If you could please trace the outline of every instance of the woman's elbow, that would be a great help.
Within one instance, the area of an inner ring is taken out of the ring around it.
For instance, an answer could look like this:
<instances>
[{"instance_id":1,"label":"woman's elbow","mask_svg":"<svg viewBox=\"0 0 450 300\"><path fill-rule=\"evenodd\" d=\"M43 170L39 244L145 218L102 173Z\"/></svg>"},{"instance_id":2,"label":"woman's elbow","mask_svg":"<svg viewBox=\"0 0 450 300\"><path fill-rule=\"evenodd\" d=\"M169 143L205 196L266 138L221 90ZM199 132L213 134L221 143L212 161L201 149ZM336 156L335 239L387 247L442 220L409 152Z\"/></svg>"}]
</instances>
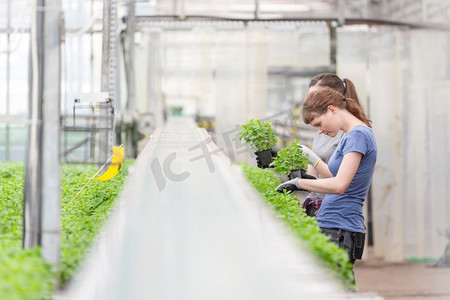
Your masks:
<instances>
[{"instance_id":1,"label":"woman's elbow","mask_svg":"<svg viewBox=\"0 0 450 300\"><path fill-rule=\"evenodd\" d=\"M347 185L340 185L336 187L335 193L339 195L343 195L346 191L348 187Z\"/></svg>"}]
</instances>

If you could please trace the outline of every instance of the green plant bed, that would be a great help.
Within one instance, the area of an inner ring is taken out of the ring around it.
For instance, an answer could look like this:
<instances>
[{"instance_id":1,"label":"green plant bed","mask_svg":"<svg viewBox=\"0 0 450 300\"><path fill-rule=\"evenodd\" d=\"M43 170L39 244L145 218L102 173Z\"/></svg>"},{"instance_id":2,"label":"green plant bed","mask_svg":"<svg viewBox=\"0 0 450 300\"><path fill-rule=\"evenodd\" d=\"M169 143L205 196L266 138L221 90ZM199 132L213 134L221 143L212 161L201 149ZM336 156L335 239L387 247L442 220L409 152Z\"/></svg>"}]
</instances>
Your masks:
<instances>
[{"instance_id":1,"label":"green plant bed","mask_svg":"<svg viewBox=\"0 0 450 300\"><path fill-rule=\"evenodd\" d=\"M52 271L52 266L41 258L39 246L33 249L22 249L22 220L24 168L22 163L6 162L0 163L0 231L1 235L0 244L0 299L45 299L51 296L56 277L62 286L67 282L82 260L92 242L112 210L126 178L128 168L134 161L126 161L118 175L109 181L92 181L84 191L74 201L70 201L96 171L98 166L62 165L62 187L61 191L62 205L61 217L62 221L61 248L61 257L60 270L56 272Z\"/></svg>"},{"instance_id":2,"label":"green plant bed","mask_svg":"<svg viewBox=\"0 0 450 300\"><path fill-rule=\"evenodd\" d=\"M127 175L128 168L133 161L125 161L118 175L108 181L92 181L88 186L76 199L71 202L72 199L83 186L87 183L89 179L97 170L97 166L67 165L62 165L62 188L61 192L62 204L62 221L61 252L60 281L62 285L70 278L85 255L87 250L112 210L114 206L115 201L121 190Z\"/></svg>"},{"instance_id":3,"label":"green plant bed","mask_svg":"<svg viewBox=\"0 0 450 300\"><path fill-rule=\"evenodd\" d=\"M22 250L22 217L23 195L23 181L24 173L23 164L12 162L0 163L0 236L0 299L44 299L51 295L53 288L54 274L51 270L51 265L46 263L41 257L39 248Z\"/></svg>"},{"instance_id":4,"label":"green plant bed","mask_svg":"<svg viewBox=\"0 0 450 300\"><path fill-rule=\"evenodd\" d=\"M249 166L242 163L241 166L245 175L252 185L260 192L263 197L274 210L278 218L282 219L293 231L298 238L315 254L344 281L346 286L350 289L355 289L353 281L353 275L346 251L340 248L334 243L330 241L329 237L321 233L316 221L311 217L307 216L299 205L298 200L294 195L277 193L276 188L281 182L280 178L271 171Z\"/></svg>"}]
</instances>

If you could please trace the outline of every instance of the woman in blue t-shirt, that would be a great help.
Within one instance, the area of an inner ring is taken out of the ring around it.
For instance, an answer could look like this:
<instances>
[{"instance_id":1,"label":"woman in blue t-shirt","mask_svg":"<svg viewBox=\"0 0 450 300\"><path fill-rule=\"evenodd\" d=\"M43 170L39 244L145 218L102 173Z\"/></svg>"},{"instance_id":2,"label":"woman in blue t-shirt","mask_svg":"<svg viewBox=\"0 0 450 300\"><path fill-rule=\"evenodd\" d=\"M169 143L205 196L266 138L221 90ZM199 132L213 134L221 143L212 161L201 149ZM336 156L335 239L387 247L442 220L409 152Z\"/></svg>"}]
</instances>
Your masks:
<instances>
[{"instance_id":1,"label":"woman in blue t-shirt","mask_svg":"<svg viewBox=\"0 0 450 300\"><path fill-rule=\"evenodd\" d=\"M307 190L326 194L318 213L316 219L324 234L328 235L341 247L348 251L351 263L361 258L364 246L365 228L362 206L368 192L375 166L377 154L377 148L374 135L371 128L371 122L365 114L361 106L353 99L344 97L340 92L324 87L311 90L307 95L304 101L302 113L304 122L317 128L318 132L326 134L331 137L335 136L340 130L344 131L345 135L329 160L328 165L309 149L303 146L304 153L308 154L311 161L315 161L315 168L322 178L315 180L300 178L296 178L286 182L277 187L278 192L297 190Z\"/></svg>"},{"instance_id":2,"label":"woman in blue t-shirt","mask_svg":"<svg viewBox=\"0 0 450 300\"><path fill-rule=\"evenodd\" d=\"M359 98L354 83L349 79L345 78L341 78L337 75L332 73L320 73L313 77L310 82L309 87L310 91L322 87L327 87L337 91L344 96L352 99L356 101L358 105L360 105ZM317 132L314 136L312 143L312 149L317 156L317 158L327 163L328 163L337 146L344 136L344 132L341 129L335 136L331 137L325 134L321 134ZM302 207L309 216L316 216L325 194L313 192L310 192L302 204ZM309 165L307 170L308 174L318 177L318 172L313 168L317 161L311 161L311 164ZM302 147L307 147L303 145L299 145Z\"/></svg>"}]
</instances>

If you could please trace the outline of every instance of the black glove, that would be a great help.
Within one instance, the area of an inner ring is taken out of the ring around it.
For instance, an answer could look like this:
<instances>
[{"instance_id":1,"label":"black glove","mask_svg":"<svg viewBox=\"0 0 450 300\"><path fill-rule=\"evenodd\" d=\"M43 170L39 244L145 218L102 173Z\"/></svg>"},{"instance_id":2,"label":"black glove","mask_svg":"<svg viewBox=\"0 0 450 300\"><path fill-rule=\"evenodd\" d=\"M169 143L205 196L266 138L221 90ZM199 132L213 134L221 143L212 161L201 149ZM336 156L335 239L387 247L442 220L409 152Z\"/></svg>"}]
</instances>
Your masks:
<instances>
[{"instance_id":1,"label":"black glove","mask_svg":"<svg viewBox=\"0 0 450 300\"><path fill-rule=\"evenodd\" d=\"M277 192L282 193L283 193L284 190L289 191L296 191L294 190L307 191L305 190L300 187L298 179L302 178L303 179L317 179L314 176L307 174L305 170L301 169L300 168L301 174L301 176L285 182L279 185L276 189Z\"/></svg>"},{"instance_id":2,"label":"black glove","mask_svg":"<svg viewBox=\"0 0 450 300\"><path fill-rule=\"evenodd\" d=\"M314 179L312 180L318 179L315 176L308 174L306 170L302 169L300 169L301 173L301 177L299 178L308 179Z\"/></svg>"},{"instance_id":3,"label":"black glove","mask_svg":"<svg viewBox=\"0 0 450 300\"><path fill-rule=\"evenodd\" d=\"M257 154L257 152L255 152L256 158L256 160L258 168L262 168L263 169L268 168L268 166L264 166L262 165L260 160ZM271 150L271 155L272 159L270 163L273 162L274 158L275 158L279 155L277 155L277 151L273 150Z\"/></svg>"}]
</instances>

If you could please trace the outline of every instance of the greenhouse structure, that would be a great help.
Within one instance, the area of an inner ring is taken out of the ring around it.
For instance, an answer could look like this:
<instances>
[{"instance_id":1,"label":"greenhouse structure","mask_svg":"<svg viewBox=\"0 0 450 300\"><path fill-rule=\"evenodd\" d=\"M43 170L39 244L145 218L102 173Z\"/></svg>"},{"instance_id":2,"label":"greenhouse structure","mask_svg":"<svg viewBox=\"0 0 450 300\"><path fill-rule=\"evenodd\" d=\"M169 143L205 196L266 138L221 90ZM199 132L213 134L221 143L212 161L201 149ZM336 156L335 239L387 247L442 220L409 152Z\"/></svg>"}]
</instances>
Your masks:
<instances>
[{"instance_id":1,"label":"greenhouse structure","mask_svg":"<svg viewBox=\"0 0 450 300\"><path fill-rule=\"evenodd\" d=\"M0 9L0 299L391 299L450 297L450 230L450 41L450 0L41 0L1 0ZM354 83L362 107L370 120L378 149L370 188L362 205L366 233L363 258L351 266L346 252L322 233L314 217L308 216L302 206L309 192L277 193L275 188L288 179L278 169L257 167L256 150L243 140L246 124L262 124L274 132L273 160L300 144L313 148L317 129L303 121L302 110L313 76L329 72ZM390 290L387 277L408 266L421 272L407 271L406 279ZM377 273L386 268L388 276ZM424 278L434 282L431 289Z\"/></svg>"}]
</instances>

